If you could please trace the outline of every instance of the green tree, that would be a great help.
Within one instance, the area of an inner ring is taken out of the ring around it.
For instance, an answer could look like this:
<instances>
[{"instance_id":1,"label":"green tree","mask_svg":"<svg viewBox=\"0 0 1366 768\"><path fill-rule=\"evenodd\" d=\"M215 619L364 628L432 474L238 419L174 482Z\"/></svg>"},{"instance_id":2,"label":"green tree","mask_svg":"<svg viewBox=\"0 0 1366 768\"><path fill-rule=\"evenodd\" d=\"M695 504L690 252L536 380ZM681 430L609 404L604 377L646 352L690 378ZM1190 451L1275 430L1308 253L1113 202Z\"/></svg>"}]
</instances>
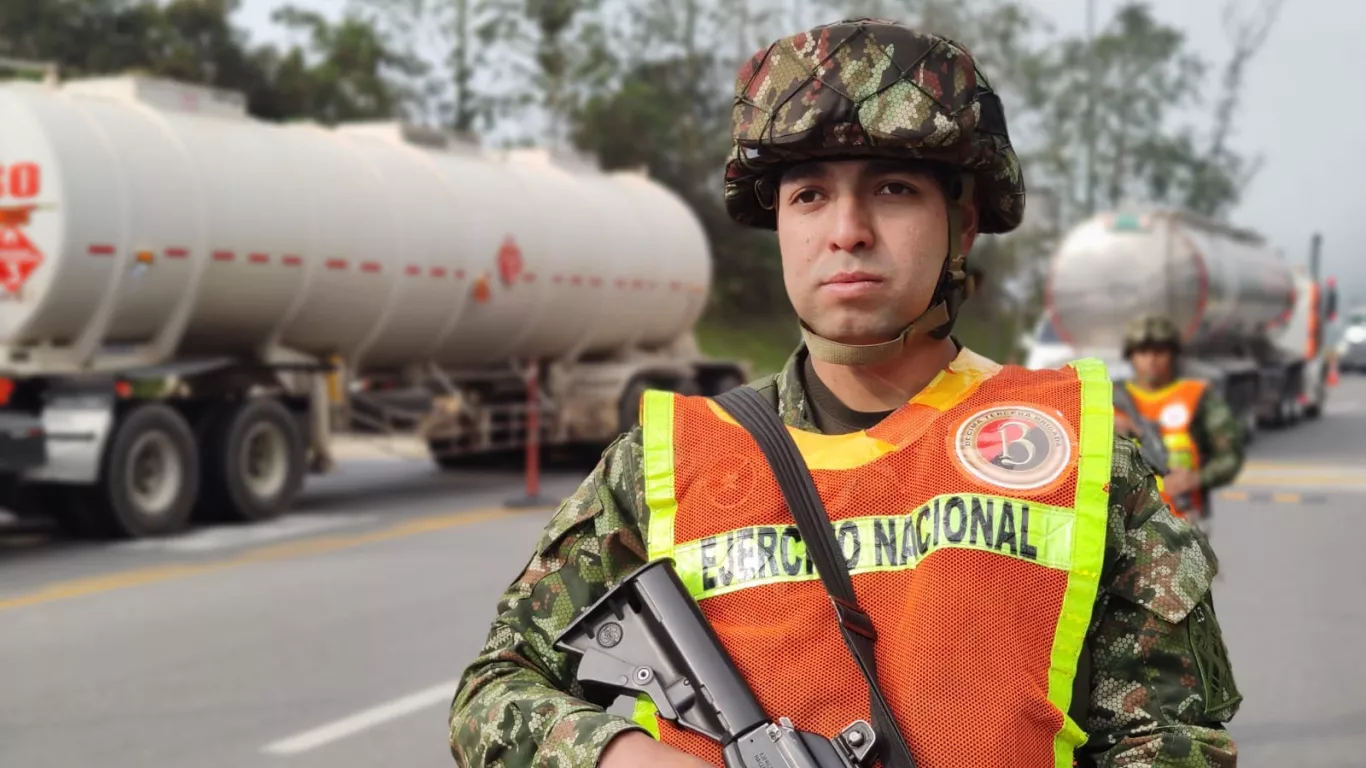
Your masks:
<instances>
[{"instance_id":1,"label":"green tree","mask_svg":"<svg viewBox=\"0 0 1366 768\"><path fill-rule=\"evenodd\" d=\"M425 74L430 67L415 56L392 49L378 31L368 22L356 15L348 15L334 26L320 14L288 5L274 12L271 19L289 28L308 33L308 49L294 47L282 56L276 56L272 48L262 51L258 56L271 75L272 96L278 100L281 116L307 117L329 124L352 120L407 116L420 107L420 94L402 83Z\"/></svg>"},{"instance_id":2,"label":"green tree","mask_svg":"<svg viewBox=\"0 0 1366 768\"><path fill-rule=\"evenodd\" d=\"M412 53L425 45L445 52L434 68L440 74L413 84L424 95L426 114L434 116L434 120L459 133L472 134L489 127L496 118L500 104L475 83L476 75L482 75L485 82L504 80L509 73L498 69L491 43L514 30L520 11L519 0L350 0L349 7L358 12L372 13L372 21L392 44ZM512 73L514 81L527 79L529 73L519 70ZM492 78L495 73L505 77Z\"/></svg>"},{"instance_id":3,"label":"green tree","mask_svg":"<svg viewBox=\"0 0 1366 768\"><path fill-rule=\"evenodd\" d=\"M318 15L288 7L277 12L274 19L308 33L308 45L280 51L271 46L253 47L245 33L230 22L239 0L9 0L0 4L0 28L7 32L0 40L0 56L57 63L64 78L139 73L243 92L253 115L267 119L310 118L325 121L396 116L416 97L400 87L393 78L422 71L422 63L390 50L378 32L365 21L351 15L334 26Z\"/></svg>"},{"instance_id":4,"label":"green tree","mask_svg":"<svg viewBox=\"0 0 1366 768\"><path fill-rule=\"evenodd\" d=\"M1179 206L1212 216L1225 215L1236 203L1257 168L1228 146L1246 66L1265 40L1282 0L1269 0L1254 20L1234 25L1234 3L1225 8L1234 47L1213 114L1206 114L1208 62L1190 50L1183 32L1158 20L1146 1L1123 4L1095 40L1072 39L1063 43L1049 79L1052 85L1046 122L1051 127L1048 144L1037 158L1040 172L1061 195L1069 222L1099 206L1114 207L1138 201ZM1186 113L1200 116L1178 125L1177 116ZM1085 148L1091 148L1095 161L1088 167Z\"/></svg>"}]
</instances>

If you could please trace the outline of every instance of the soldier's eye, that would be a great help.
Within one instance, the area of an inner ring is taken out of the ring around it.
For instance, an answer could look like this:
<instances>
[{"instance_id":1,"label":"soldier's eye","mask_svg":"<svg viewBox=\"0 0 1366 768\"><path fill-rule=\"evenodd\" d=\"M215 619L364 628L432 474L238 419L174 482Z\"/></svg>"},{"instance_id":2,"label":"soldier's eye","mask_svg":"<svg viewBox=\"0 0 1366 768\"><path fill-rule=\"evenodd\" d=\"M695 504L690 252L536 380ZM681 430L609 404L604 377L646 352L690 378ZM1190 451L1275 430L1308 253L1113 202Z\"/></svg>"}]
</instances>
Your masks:
<instances>
[{"instance_id":1,"label":"soldier's eye","mask_svg":"<svg viewBox=\"0 0 1366 768\"><path fill-rule=\"evenodd\" d=\"M891 194L897 195L908 194L912 194L916 191L915 187L903 182L895 181L884 184L879 190L880 193L886 190L891 190Z\"/></svg>"},{"instance_id":2,"label":"soldier's eye","mask_svg":"<svg viewBox=\"0 0 1366 768\"><path fill-rule=\"evenodd\" d=\"M812 189L804 189L799 191L792 196L793 203L812 203L816 201L819 191Z\"/></svg>"}]
</instances>

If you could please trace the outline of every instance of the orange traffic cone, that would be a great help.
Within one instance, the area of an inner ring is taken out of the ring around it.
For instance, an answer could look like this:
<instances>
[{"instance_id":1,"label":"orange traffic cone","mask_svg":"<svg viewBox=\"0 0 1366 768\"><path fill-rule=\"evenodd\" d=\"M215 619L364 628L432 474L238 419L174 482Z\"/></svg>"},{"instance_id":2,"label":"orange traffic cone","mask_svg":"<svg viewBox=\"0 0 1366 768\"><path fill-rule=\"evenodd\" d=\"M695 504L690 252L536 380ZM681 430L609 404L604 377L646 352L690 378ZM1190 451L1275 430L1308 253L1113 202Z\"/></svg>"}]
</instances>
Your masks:
<instances>
[{"instance_id":1,"label":"orange traffic cone","mask_svg":"<svg viewBox=\"0 0 1366 768\"><path fill-rule=\"evenodd\" d=\"M1327 381L1327 385L1330 387L1335 387L1339 385L1339 368L1337 359L1333 359L1330 363Z\"/></svg>"}]
</instances>

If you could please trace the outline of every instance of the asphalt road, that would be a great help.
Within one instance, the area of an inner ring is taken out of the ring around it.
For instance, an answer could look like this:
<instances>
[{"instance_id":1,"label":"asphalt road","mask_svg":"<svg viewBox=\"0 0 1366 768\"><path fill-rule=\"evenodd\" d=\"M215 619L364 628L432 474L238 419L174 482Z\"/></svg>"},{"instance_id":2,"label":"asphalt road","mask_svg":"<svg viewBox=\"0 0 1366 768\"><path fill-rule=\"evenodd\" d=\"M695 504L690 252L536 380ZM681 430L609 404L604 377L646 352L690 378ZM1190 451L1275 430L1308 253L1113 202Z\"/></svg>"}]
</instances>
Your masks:
<instances>
[{"instance_id":1,"label":"asphalt road","mask_svg":"<svg viewBox=\"0 0 1366 768\"><path fill-rule=\"evenodd\" d=\"M103 768L449 766L444 715L457 676L484 638L497 594L522 567L549 510L504 510L502 502L520 491L516 475L490 473L441 475L424 462L347 463L340 475L314 481L297 513L268 525L206 529L169 541L78 545L20 533L0 534L0 767L99 766ZM1215 597L1245 703L1232 728L1243 749L1240 765L1333 768L1366 765L1366 555L1366 378L1345 378L1326 417L1282 434L1262 434L1240 483L1220 498L1213 540L1224 566ZM553 498L571 491L579 474L549 475L543 489Z\"/></svg>"}]
</instances>

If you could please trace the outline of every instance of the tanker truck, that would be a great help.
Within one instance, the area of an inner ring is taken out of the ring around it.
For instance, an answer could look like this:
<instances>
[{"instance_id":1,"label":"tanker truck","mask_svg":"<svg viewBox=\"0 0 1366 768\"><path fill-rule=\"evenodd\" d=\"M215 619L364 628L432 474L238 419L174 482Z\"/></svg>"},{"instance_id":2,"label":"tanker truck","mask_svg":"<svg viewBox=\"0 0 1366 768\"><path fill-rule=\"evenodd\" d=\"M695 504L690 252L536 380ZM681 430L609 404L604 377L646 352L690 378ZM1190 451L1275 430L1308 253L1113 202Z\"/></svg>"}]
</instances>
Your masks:
<instances>
[{"instance_id":1,"label":"tanker truck","mask_svg":"<svg viewBox=\"0 0 1366 768\"><path fill-rule=\"evenodd\" d=\"M1314 239L1309 268L1292 267L1259 234L1167 207L1103 212L1083 221L1064 236L1051 258L1045 293L1045 311L1026 366L1051 367L1077 357L1095 356L1110 363L1114 379L1126 378L1130 370L1121 355L1123 331L1132 317L1145 312L1167 313L1183 331L1185 375L1206 379L1220 388L1251 437L1259 426L1283 426L1320 415L1327 396L1328 364L1324 333L1335 312L1336 292L1331 285L1323 289L1318 278L1318 237Z\"/></svg>"},{"instance_id":2,"label":"tanker truck","mask_svg":"<svg viewBox=\"0 0 1366 768\"><path fill-rule=\"evenodd\" d=\"M416 436L442 467L527 445L603 447L634 422L646 387L713 395L746 381L747 365L700 355L692 332L707 300L711 278L710 248L696 215L674 194L640 172L603 172L590 163L540 150L488 151L461 136L400 122L276 124L250 117L241 94L131 75L44 84L14 82L0 85L0 503L24 515L54 515L79 533L139 538L174 533L199 518L254 521L288 510L308 475L332 469L340 435Z\"/></svg>"}]
</instances>

